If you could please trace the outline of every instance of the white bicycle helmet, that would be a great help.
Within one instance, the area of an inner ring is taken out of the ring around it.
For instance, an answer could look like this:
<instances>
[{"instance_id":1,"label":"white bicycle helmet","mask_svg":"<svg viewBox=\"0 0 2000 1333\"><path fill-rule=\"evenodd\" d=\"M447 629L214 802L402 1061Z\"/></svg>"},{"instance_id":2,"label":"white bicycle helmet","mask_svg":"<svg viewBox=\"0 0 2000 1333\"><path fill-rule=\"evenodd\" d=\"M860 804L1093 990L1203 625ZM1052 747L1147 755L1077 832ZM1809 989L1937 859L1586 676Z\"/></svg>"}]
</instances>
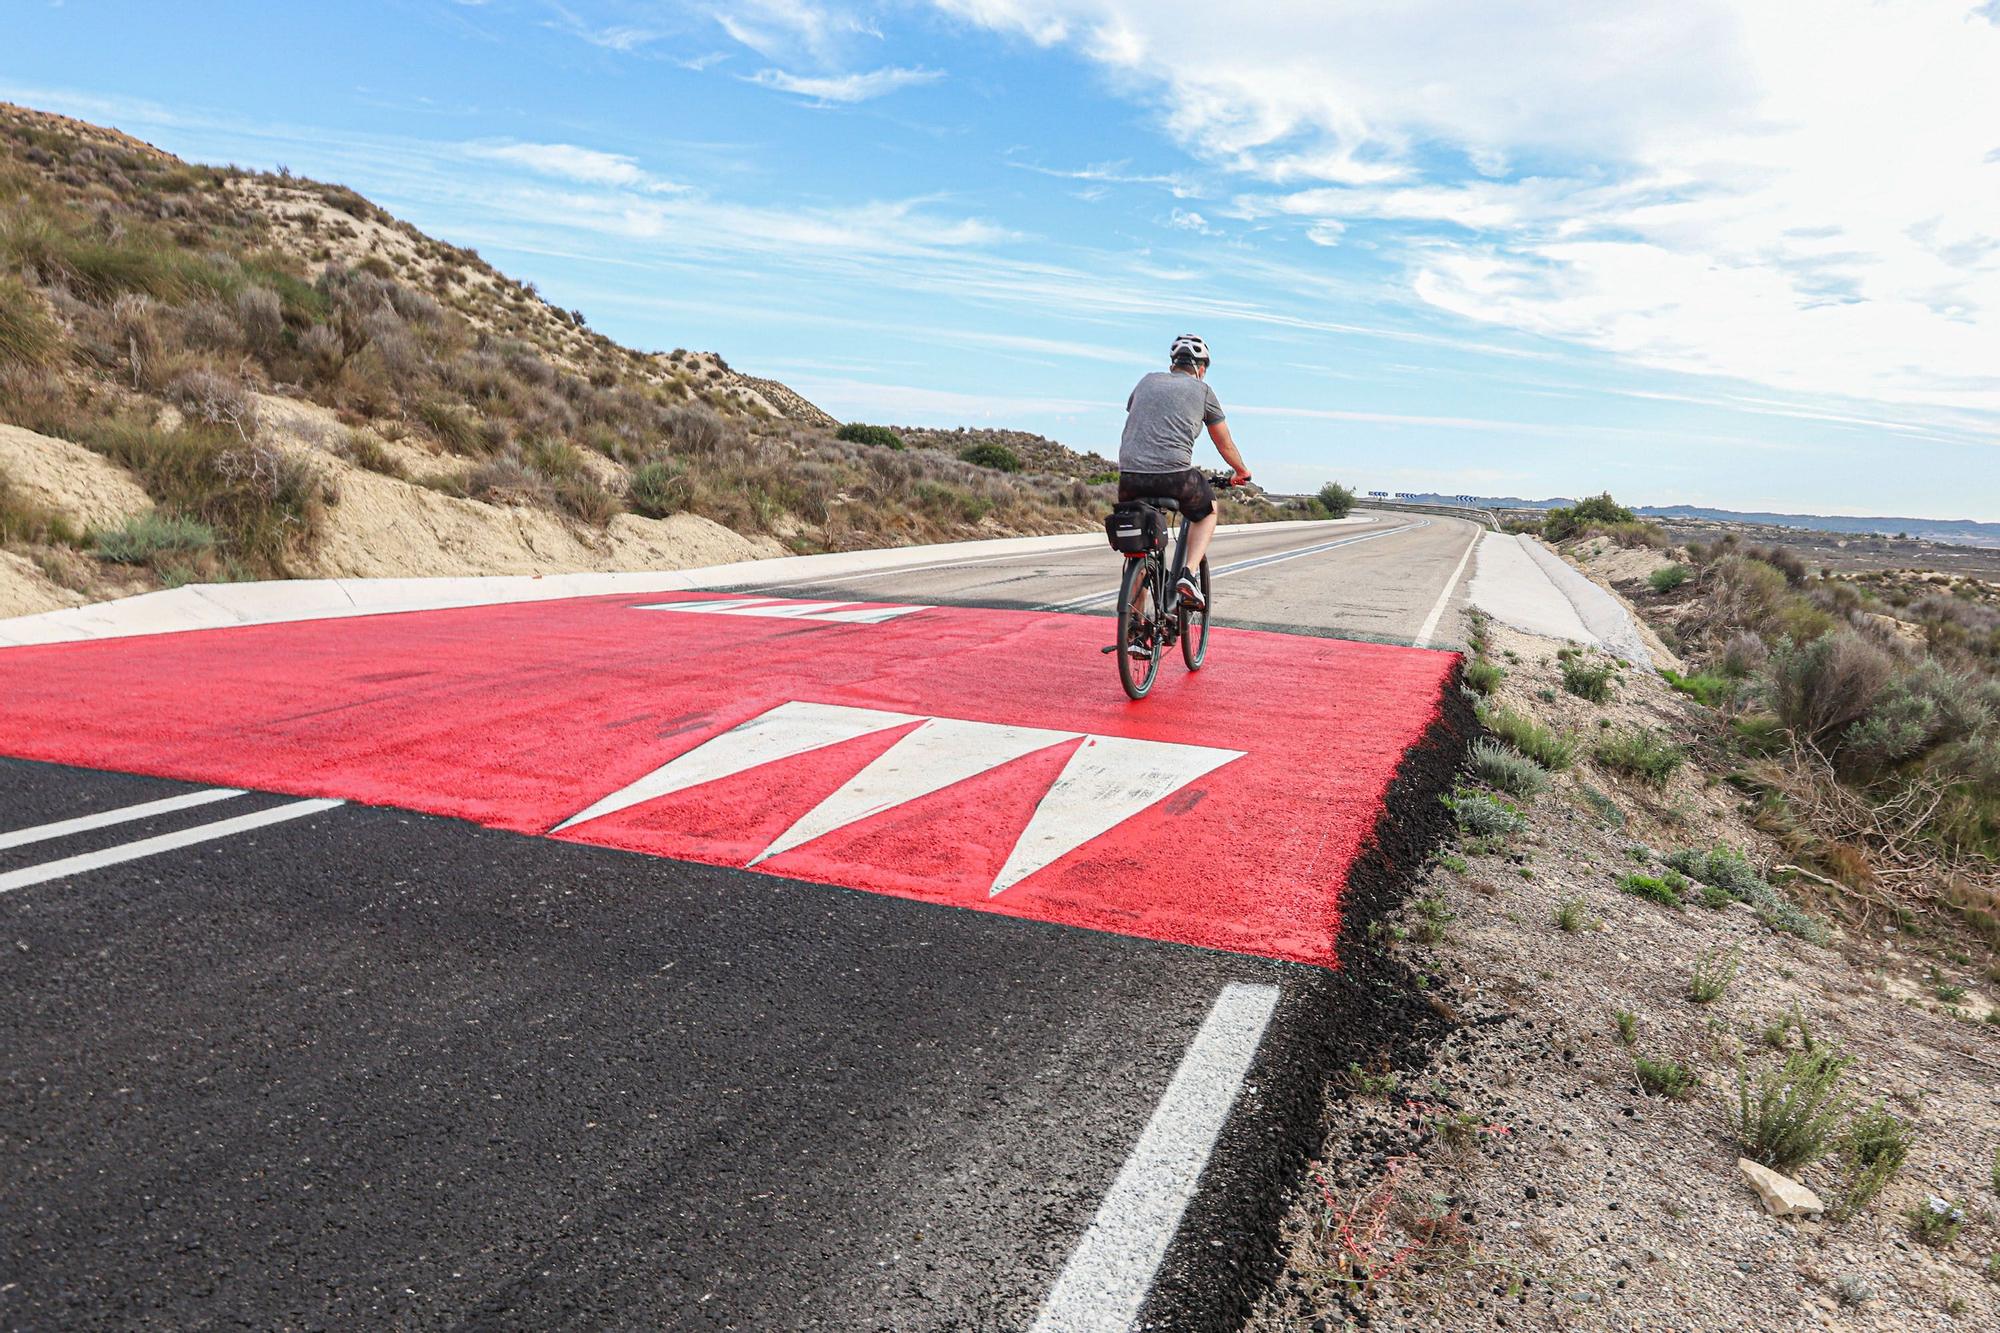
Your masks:
<instances>
[{"instance_id":1,"label":"white bicycle helmet","mask_svg":"<svg viewBox=\"0 0 2000 1333\"><path fill-rule=\"evenodd\" d=\"M1175 339L1170 349L1170 362L1175 363L1190 363L1205 366L1210 363L1210 354L1208 346L1199 336L1184 333Z\"/></svg>"}]
</instances>

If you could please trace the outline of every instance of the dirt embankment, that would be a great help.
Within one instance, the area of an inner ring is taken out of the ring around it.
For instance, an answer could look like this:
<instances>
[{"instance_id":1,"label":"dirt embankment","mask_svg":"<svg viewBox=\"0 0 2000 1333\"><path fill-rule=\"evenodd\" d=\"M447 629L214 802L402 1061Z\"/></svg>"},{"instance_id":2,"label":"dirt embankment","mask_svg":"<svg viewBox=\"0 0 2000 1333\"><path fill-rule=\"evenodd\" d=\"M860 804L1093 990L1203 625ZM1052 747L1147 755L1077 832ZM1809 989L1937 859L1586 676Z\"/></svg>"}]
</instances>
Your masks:
<instances>
[{"instance_id":1,"label":"dirt embankment","mask_svg":"<svg viewBox=\"0 0 2000 1333\"><path fill-rule=\"evenodd\" d=\"M1603 703L1566 689L1565 645L1489 626L1487 659L1504 671L1484 707L1534 720L1557 743L1539 795L1509 798L1473 775L1464 788L1517 806L1519 819L1492 831L1462 802L1460 847L1435 859L1401 916L1376 931L1376 946L1416 970L1425 993L1457 1026L1417 1062L1388 1049L1351 1067L1328 1107L1335 1130L1286 1222L1287 1268L1250 1322L1250 1329L1938 1329L2000 1327L2000 1040L1993 1016L1995 980L1948 940L1890 922L1843 928L1807 880L1784 881L1777 844L1756 829L1694 702L1648 672L1614 669ZM1838 1064L1822 1143L1789 1171L1829 1208L1813 1217L1771 1216L1741 1169L1740 1077L1755 1091L1789 1062ZM1722 848L1745 853L1743 872L1781 896L1754 902L1670 869L1668 855ZM1895 1125L1908 1153L1872 1199L1858 1185L1869 1108ZM1679 751L1643 773L1609 743L1642 731Z\"/></svg>"}]
</instances>

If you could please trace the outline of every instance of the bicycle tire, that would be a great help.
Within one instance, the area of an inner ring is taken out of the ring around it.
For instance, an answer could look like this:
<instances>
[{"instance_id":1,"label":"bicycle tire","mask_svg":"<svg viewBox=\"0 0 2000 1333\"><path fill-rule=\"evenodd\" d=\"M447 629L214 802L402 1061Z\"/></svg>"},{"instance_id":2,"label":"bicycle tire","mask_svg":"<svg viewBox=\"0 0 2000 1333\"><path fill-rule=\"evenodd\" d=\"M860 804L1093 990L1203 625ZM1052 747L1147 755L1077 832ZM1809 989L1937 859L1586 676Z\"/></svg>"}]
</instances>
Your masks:
<instances>
[{"instance_id":1,"label":"bicycle tire","mask_svg":"<svg viewBox=\"0 0 2000 1333\"><path fill-rule=\"evenodd\" d=\"M1150 558L1126 560L1119 591L1117 622L1118 633L1116 658L1121 684L1130 699L1138 701L1144 698L1154 683L1159 667L1159 636L1154 630L1151 608L1158 602L1158 563ZM1137 643L1144 643L1150 651L1147 657L1136 660L1129 651ZM1143 602L1149 610L1142 614L1135 609Z\"/></svg>"},{"instance_id":2,"label":"bicycle tire","mask_svg":"<svg viewBox=\"0 0 2000 1333\"><path fill-rule=\"evenodd\" d=\"M1199 567L1197 582L1204 607L1198 612L1181 611L1180 646L1185 666L1191 671L1199 670L1205 661L1210 617L1210 574L1205 556Z\"/></svg>"}]
</instances>

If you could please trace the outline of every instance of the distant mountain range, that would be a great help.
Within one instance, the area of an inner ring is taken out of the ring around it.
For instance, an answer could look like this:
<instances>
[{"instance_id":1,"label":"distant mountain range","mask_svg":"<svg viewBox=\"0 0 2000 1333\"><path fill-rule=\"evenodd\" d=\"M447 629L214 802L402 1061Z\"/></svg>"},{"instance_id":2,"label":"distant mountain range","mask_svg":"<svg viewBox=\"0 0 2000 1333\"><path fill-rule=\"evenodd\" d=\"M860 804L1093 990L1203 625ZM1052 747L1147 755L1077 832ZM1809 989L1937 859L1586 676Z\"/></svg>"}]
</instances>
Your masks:
<instances>
[{"instance_id":1,"label":"distant mountain range","mask_svg":"<svg viewBox=\"0 0 2000 1333\"><path fill-rule=\"evenodd\" d=\"M1903 536L1937 542L2000 548L2000 523L1909 517L1863 517L1728 510L1686 505L1635 506L1635 512L1647 517L1668 520L1705 520L1744 523L1860 535ZM1474 504L1495 509L1547 509L1575 504L1572 498L1525 499L1518 497L1475 497ZM1413 502L1448 504L1462 503L1461 497L1430 494L1406 496Z\"/></svg>"}]
</instances>

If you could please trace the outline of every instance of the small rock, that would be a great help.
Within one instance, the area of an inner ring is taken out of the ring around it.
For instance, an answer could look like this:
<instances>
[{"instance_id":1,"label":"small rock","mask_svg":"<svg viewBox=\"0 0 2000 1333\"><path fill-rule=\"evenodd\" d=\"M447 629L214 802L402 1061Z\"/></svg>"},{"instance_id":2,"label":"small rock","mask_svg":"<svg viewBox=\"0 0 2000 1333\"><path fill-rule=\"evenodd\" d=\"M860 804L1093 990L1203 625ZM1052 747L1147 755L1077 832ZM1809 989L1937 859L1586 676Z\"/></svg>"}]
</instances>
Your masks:
<instances>
[{"instance_id":1,"label":"small rock","mask_svg":"<svg viewBox=\"0 0 2000 1333\"><path fill-rule=\"evenodd\" d=\"M1739 1158L1737 1165L1758 1193L1767 1212L1775 1216L1807 1216L1823 1213L1825 1205L1814 1192L1791 1178L1746 1158Z\"/></svg>"}]
</instances>

